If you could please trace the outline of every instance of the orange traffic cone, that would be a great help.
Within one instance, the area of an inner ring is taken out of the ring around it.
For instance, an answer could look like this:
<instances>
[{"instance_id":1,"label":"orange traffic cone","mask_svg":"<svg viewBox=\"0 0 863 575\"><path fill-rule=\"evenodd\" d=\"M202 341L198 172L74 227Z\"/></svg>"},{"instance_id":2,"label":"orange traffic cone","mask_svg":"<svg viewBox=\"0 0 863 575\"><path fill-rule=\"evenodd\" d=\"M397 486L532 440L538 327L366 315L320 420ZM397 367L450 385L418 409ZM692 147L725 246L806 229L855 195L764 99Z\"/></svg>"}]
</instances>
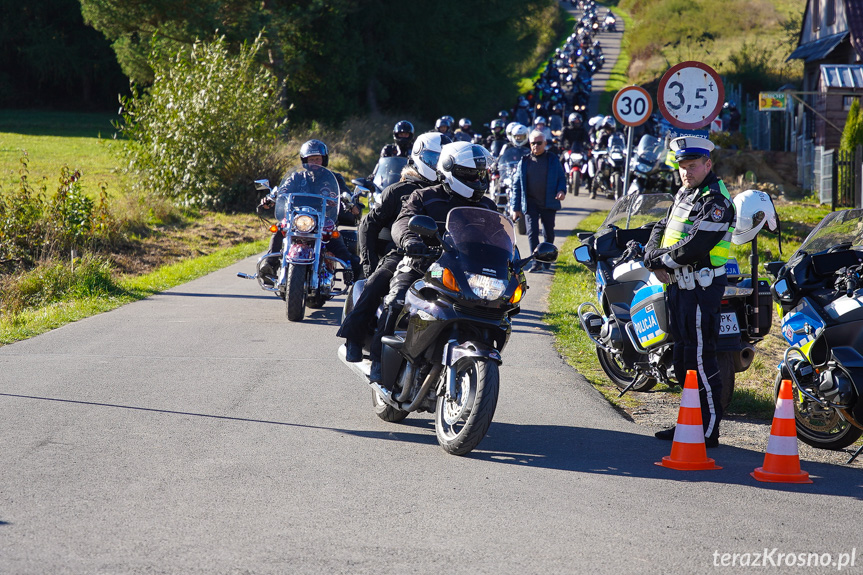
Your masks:
<instances>
[{"instance_id":1,"label":"orange traffic cone","mask_svg":"<svg viewBox=\"0 0 863 575\"><path fill-rule=\"evenodd\" d=\"M790 380L782 380L763 466L755 469L751 474L755 479L765 482L792 483L812 483L807 472L801 470L798 449L793 400L792 385Z\"/></svg>"},{"instance_id":2,"label":"orange traffic cone","mask_svg":"<svg viewBox=\"0 0 863 575\"><path fill-rule=\"evenodd\" d=\"M721 469L713 459L707 457L705 443L696 371L690 369L687 373L681 397L681 403L670 456L663 457L662 461L654 464L678 470L702 470Z\"/></svg>"}]
</instances>

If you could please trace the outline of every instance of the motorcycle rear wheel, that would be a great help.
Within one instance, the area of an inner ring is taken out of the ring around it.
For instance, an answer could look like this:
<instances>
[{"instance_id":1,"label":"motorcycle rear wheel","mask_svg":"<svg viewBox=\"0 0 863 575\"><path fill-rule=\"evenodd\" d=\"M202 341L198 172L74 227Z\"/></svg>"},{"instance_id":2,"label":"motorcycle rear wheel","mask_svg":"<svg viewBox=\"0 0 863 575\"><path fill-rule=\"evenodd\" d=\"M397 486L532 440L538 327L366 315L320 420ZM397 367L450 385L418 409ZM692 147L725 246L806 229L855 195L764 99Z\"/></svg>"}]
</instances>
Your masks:
<instances>
[{"instance_id":1,"label":"motorcycle rear wheel","mask_svg":"<svg viewBox=\"0 0 863 575\"><path fill-rule=\"evenodd\" d=\"M395 408L384 402L376 390L372 389L372 402L376 415L381 419L388 422L395 423L402 421L408 416L410 412Z\"/></svg>"},{"instance_id":2,"label":"motorcycle rear wheel","mask_svg":"<svg viewBox=\"0 0 863 575\"><path fill-rule=\"evenodd\" d=\"M306 293L306 280L308 269L307 265L290 264L288 269L286 287L286 315L288 320L295 322L302 321L304 317Z\"/></svg>"},{"instance_id":3,"label":"motorcycle rear wheel","mask_svg":"<svg viewBox=\"0 0 863 575\"><path fill-rule=\"evenodd\" d=\"M722 379L722 385L720 401L722 406L723 412L727 412L728 407L732 401L735 384L735 372L732 354L727 352L717 353L717 358L720 370L720 375Z\"/></svg>"},{"instance_id":4,"label":"motorcycle rear wheel","mask_svg":"<svg viewBox=\"0 0 863 575\"><path fill-rule=\"evenodd\" d=\"M599 347L596 348L597 357L601 367L606 374L617 387L622 390L628 386L633 380L637 376L635 371L624 366L611 354ZM629 391L647 391L653 388L657 382L655 378L647 378L646 380L630 388Z\"/></svg>"},{"instance_id":5,"label":"motorcycle rear wheel","mask_svg":"<svg viewBox=\"0 0 863 575\"><path fill-rule=\"evenodd\" d=\"M800 440L809 445L816 448L830 450L840 450L852 444L863 434L862 430L843 419L835 409L830 410L829 416L811 418L800 411L800 405L795 397L794 406L797 435ZM777 376L774 388L774 401L777 399L782 380L791 378L784 367ZM804 402L812 401L804 396ZM794 395L798 393L795 388Z\"/></svg>"},{"instance_id":6,"label":"motorcycle rear wheel","mask_svg":"<svg viewBox=\"0 0 863 575\"><path fill-rule=\"evenodd\" d=\"M445 396L438 396L435 414L435 426L438 443L448 453L455 455L463 455L470 452L481 442L489 428L495 411L499 392L499 371L497 363L477 358L463 358L451 369L456 369L457 397L448 400Z\"/></svg>"}]
</instances>

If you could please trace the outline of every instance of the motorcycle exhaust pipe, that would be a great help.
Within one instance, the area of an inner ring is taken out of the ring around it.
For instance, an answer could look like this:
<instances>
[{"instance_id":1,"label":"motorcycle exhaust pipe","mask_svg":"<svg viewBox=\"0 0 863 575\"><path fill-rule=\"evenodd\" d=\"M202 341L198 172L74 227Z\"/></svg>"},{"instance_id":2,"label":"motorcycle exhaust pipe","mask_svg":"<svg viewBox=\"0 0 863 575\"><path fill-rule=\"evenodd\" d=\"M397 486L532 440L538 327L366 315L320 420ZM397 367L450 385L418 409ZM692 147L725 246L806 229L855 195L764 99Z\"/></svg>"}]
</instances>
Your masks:
<instances>
[{"instance_id":1,"label":"motorcycle exhaust pipe","mask_svg":"<svg viewBox=\"0 0 863 575\"><path fill-rule=\"evenodd\" d=\"M424 400L433 383L437 382L443 369L443 364L435 364L427 376L422 385L413 402L405 407L401 407L406 411L413 412L418 408L420 403Z\"/></svg>"},{"instance_id":2,"label":"motorcycle exhaust pipe","mask_svg":"<svg viewBox=\"0 0 863 575\"><path fill-rule=\"evenodd\" d=\"M751 344L747 344L742 349L732 355L734 368L735 372L738 373L745 371L749 368L755 356L755 349Z\"/></svg>"}]
</instances>

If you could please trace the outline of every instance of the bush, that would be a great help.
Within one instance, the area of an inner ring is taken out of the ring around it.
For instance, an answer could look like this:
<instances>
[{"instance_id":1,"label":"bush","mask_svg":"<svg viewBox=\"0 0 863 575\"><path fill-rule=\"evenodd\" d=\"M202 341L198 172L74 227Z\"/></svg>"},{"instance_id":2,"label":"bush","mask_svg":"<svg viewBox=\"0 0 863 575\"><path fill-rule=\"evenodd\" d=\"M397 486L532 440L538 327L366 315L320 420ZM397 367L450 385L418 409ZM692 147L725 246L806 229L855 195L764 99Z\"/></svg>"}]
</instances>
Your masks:
<instances>
[{"instance_id":1,"label":"bush","mask_svg":"<svg viewBox=\"0 0 863 575\"><path fill-rule=\"evenodd\" d=\"M80 184L81 172L62 166L58 181L59 185L53 197L48 197L47 184L43 181L38 189L29 182L28 161L26 154L21 160L18 179L13 189L8 191L0 189L0 272L31 268L38 261L66 255L73 248L95 248L112 239L116 233L116 225L108 210L108 196L103 185L98 202L85 195Z\"/></svg>"},{"instance_id":2,"label":"bush","mask_svg":"<svg viewBox=\"0 0 863 575\"><path fill-rule=\"evenodd\" d=\"M262 46L260 35L253 44L241 47L238 54L231 55L222 36L208 43L196 41L189 52L182 50L170 56L154 49L149 61L155 72L154 82L145 94L134 88L131 96L122 100L124 125L120 128L129 140L123 149L136 190L142 193L153 192L186 207L229 208L243 201L240 193L248 189L249 182L270 169L279 156L272 152L285 122L285 114L280 102L278 83L272 75L254 61Z\"/></svg>"},{"instance_id":3,"label":"bush","mask_svg":"<svg viewBox=\"0 0 863 575\"><path fill-rule=\"evenodd\" d=\"M69 260L44 262L33 269L13 276L0 277L0 315L13 315L26 309L38 307L73 298L83 298L109 294L119 290L112 279L112 268L105 259L90 255L86 255L71 265Z\"/></svg>"}]
</instances>

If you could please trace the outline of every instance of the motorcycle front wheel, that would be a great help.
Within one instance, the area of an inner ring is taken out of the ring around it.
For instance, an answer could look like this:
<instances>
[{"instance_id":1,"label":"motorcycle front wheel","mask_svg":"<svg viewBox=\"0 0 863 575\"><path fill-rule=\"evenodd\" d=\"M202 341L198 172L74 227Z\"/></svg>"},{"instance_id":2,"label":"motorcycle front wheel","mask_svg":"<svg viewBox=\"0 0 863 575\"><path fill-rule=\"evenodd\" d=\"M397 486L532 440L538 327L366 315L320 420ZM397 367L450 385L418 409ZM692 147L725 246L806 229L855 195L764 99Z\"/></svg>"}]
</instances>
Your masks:
<instances>
[{"instance_id":1,"label":"motorcycle front wheel","mask_svg":"<svg viewBox=\"0 0 863 575\"><path fill-rule=\"evenodd\" d=\"M599 347L596 347L597 357L601 367L606 374L618 388L622 390L632 383L637 374L634 370L626 366L619 357L606 351ZM657 382L655 378L647 378L641 382L629 388L629 391L647 391L653 388Z\"/></svg>"},{"instance_id":2,"label":"motorcycle front wheel","mask_svg":"<svg viewBox=\"0 0 863 575\"><path fill-rule=\"evenodd\" d=\"M393 407L384 402L376 390L372 389L372 402L376 415L381 419L388 422L395 423L402 421L409 415L409 412L399 409Z\"/></svg>"},{"instance_id":3,"label":"motorcycle front wheel","mask_svg":"<svg viewBox=\"0 0 863 575\"><path fill-rule=\"evenodd\" d=\"M796 429L798 438L805 443L816 448L830 450L840 450L852 444L863 434L863 430L856 427L847 421L834 409L825 409L819 407L810 414L806 412L805 406L812 401L805 397L802 405L795 397L794 405ZM791 379L784 367L777 376L774 389L774 403L778 397L782 379ZM795 386L794 396L799 395Z\"/></svg>"},{"instance_id":4,"label":"motorcycle front wheel","mask_svg":"<svg viewBox=\"0 0 863 575\"><path fill-rule=\"evenodd\" d=\"M464 455L474 449L484 437L492 421L499 393L499 369L495 362L474 358L464 358L451 368L456 370L457 396L448 400L445 396L438 396L435 414L435 426L438 443L448 453L455 455Z\"/></svg>"},{"instance_id":5,"label":"motorcycle front wheel","mask_svg":"<svg viewBox=\"0 0 863 575\"><path fill-rule=\"evenodd\" d=\"M286 287L286 315L288 320L294 322L302 321L304 317L306 293L306 281L308 266L304 265L290 264L288 269Z\"/></svg>"}]
</instances>

